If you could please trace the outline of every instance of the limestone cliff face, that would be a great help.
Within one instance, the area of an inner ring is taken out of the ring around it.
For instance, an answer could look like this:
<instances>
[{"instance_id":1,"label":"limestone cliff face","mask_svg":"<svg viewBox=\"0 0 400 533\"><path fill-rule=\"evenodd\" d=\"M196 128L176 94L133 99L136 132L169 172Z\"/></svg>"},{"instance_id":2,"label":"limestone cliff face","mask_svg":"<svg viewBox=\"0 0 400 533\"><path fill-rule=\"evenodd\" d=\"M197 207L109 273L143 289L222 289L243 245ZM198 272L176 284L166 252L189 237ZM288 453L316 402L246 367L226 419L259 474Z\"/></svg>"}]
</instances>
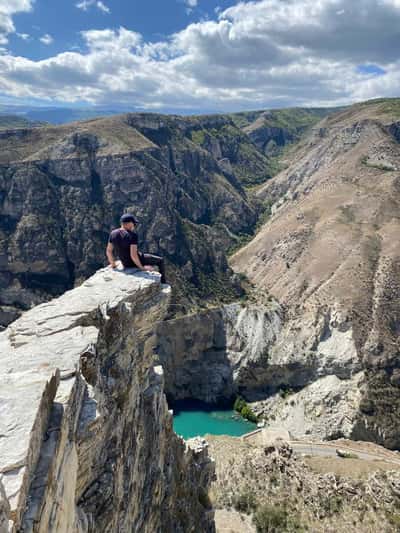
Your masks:
<instances>
[{"instance_id":1,"label":"limestone cliff face","mask_svg":"<svg viewBox=\"0 0 400 533\"><path fill-rule=\"evenodd\" d=\"M75 289L56 299L28 311L0 335L0 411L0 531L49 532L148 532L214 532L213 515L209 508L207 490L214 470L202 441L186 444L172 431L172 418L165 401L162 368L154 365L153 349L158 344L154 326L163 319L168 305L170 289L160 287L158 275L103 269Z\"/></svg>"},{"instance_id":2,"label":"limestone cliff face","mask_svg":"<svg viewBox=\"0 0 400 533\"><path fill-rule=\"evenodd\" d=\"M267 143L283 144L299 137L299 132L316 121L320 115L320 110L278 110L280 111L185 117L146 113L128 114L63 125L0 131L0 327L14 321L19 312L61 293L88 277L104 264L104 249L109 230L117 225L122 211L131 209L140 217L139 237L146 250L162 254L167 258L175 308L189 309L200 301L232 302L242 291L227 263L226 250L254 229L260 207L242 186L264 182L271 177L272 169L264 148Z\"/></svg>"},{"instance_id":3,"label":"limestone cliff face","mask_svg":"<svg viewBox=\"0 0 400 533\"><path fill-rule=\"evenodd\" d=\"M365 375L353 341L351 331L341 322L339 314L334 314L328 322L322 313L317 321L308 321L304 318L302 329L288 328L285 313L280 305L270 302L268 306L260 304L244 305L236 303L160 323L158 327L158 344L156 350L165 371L166 393L173 400L193 398L208 402L232 402L236 395L244 395L252 404L254 411L266 418L268 425L288 428L293 436L299 438L311 435L319 439L331 439L338 436L359 437L358 416L362 396L359 388Z\"/></svg>"},{"instance_id":4,"label":"limestone cliff face","mask_svg":"<svg viewBox=\"0 0 400 533\"><path fill-rule=\"evenodd\" d=\"M281 328L281 316L279 306L253 306L247 307L235 303L218 308L160 323L158 327L158 344L156 350L165 371L166 381L166 393L173 399L195 398L207 402L220 402L229 400L238 392L257 397L257 393L263 396L268 387L274 387L270 369L266 363L268 359L268 352L273 345Z\"/></svg>"}]
</instances>

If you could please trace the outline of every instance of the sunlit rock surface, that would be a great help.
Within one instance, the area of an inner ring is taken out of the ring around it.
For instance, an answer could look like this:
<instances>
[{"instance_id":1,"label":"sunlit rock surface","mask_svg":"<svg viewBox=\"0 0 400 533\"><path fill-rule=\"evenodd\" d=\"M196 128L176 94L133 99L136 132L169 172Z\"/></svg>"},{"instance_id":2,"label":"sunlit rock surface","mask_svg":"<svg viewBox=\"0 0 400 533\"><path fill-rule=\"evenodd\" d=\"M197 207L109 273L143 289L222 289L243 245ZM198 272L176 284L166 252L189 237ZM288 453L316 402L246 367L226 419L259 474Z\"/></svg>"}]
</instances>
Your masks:
<instances>
[{"instance_id":1,"label":"sunlit rock surface","mask_svg":"<svg viewBox=\"0 0 400 533\"><path fill-rule=\"evenodd\" d=\"M213 464L208 458L205 444L196 443L193 449L174 434L163 390L163 369L154 365L155 325L162 320L169 301L169 286L160 286L159 275L134 271L114 271L108 268L99 271L80 286L57 299L28 311L0 335L0 531L71 532L214 532L213 514L208 505L207 488L213 473Z\"/></svg>"}]
</instances>

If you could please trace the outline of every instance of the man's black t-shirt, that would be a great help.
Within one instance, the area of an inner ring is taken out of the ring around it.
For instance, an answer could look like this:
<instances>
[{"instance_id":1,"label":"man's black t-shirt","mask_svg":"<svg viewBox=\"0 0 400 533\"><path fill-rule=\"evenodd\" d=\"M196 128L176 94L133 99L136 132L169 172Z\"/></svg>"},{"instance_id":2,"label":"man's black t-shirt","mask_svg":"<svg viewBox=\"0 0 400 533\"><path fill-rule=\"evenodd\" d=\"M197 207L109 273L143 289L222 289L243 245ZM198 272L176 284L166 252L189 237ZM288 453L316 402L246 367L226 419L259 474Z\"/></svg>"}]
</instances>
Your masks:
<instances>
[{"instance_id":1,"label":"man's black t-shirt","mask_svg":"<svg viewBox=\"0 0 400 533\"><path fill-rule=\"evenodd\" d=\"M109 238L109 242L113 244L116 253L124 266L125 267L136 267L135 263L132 260L130 254L130 245L138 245L138 237L136 232L119 228L112 231Z\"/></svg>"}]
</instances>

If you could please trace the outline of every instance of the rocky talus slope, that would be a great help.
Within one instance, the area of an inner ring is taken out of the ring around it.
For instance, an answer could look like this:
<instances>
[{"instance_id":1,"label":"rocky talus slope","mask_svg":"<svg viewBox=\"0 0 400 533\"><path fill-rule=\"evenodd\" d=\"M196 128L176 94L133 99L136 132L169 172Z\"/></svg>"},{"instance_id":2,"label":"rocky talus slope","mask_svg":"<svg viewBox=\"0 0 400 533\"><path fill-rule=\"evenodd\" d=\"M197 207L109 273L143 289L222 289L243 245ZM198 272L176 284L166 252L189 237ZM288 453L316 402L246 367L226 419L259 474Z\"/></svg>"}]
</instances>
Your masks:
<instances>
[{"instance_id":1,"label":"rocky talus slope","mask_svg":"<svg viewBox=\"0 0 400 533\"><path fill-rule=\"evenodd\" d=\"M285 379L276 379L275 387L285 387L282 395L265 394L269 398L257 406L267 419L292 431L296 436L311 435L328 438L343 436L376 441L390 448L400 448L399 416L400 410L400 244L400 148L399 139L400 103L396 100L358 105L323 120L299 145L288 168L260 189L257 194L260 199L273 199L272 215L253 240L233 256L231 263L235 270L245 273L261 292L268 291L283 308L283 326L277 340L265 356L266 365L277 365L286 371Z\"/></svg>"},{"instance_id":2,"label":"rocky talus slope","mask_svg":"<svg viewBox=\"0 0 400 533\"><path fill-rule=\"evenodd\" d=\"M67 292L61 297L38 306L24 314L0 335L0 532L132 532L149 533L214 531L213 514L209 507L207 492L214 470L203 442L184 443L172 430L172 418L164 397L162 367L154 365L154 347L158 344L154 325L165 317L171 289L161 287L156 274L112 270L107 268L99 271L77 288Z\"/></svg>"},{"instance_id":3,"label":"rocky talus slope","mask_svg":"<svg viewBox=\"0 0 400 533\"><path fill-rule=\"evenodd\" d=\"M216 509L217 531L237 533L255 533L259 531L278 533L310 532L315 533L375 533L379 531L393 533L399 531L400 516L399 512L400 498L400 464L381 461L364 461L355 457L343 459L328 457L299 457L288 443L281 441L262 446L254 446L241 439L209 435L210 452L216 460L217 476L212 485L211 496Z\"/></svg>"}]
</instances>

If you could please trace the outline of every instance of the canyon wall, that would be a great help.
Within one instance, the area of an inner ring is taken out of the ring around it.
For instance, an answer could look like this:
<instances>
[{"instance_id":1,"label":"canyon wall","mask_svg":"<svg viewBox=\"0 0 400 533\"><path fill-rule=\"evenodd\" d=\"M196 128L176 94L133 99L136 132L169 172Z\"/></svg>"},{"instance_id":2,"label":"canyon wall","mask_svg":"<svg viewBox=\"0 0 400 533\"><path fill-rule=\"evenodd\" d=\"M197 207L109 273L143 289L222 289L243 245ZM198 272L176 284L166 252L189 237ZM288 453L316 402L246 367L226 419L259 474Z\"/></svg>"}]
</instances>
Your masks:
<instances>
[{"instance_id":1,"label":"canyon wall","mask_svg":"<svg viewBox=\"0 0 400 533\"><path fill-rule=\"evenodd\" d=\"M49 532L139 532L214 532L213 514L208 499L208 487L214 471L202 439L186 443L175 435L164 394L163 369L155 364L153 349L158 343L154 326L164 318L170 298L170 287L161 288L157 274L134 271L114 271L108 268L99 271L77 288L67 292L59 298L38 306L24 314L0 335L0 413L0 531Z\"/></svg>"},{"instance_id":2,"label":"canyon wall","mask_svg":"<svg viewBox=\"0 0 400 533\"><path fill-rule=\"evenodd\" d=\"M288 429L295 438L311 437L321 439L331 439L339 436L358 439L364 436L359 427L358 420L361 397L359 386L365 376L349 329L341 320L337 313L328 318L321 313L318 319L302 317L292 328L288 328L284 311L275 301L268 304L231 304L199 313L161 322L158 327L158 343L156 349L160 361L165 371L166 392L171 401L183 399L196 399L210 403L227 403L231 405L237 395L242 395L251 403L254 411L266 419L268 426Z\"/></svg>"},{"instance_id":3,"label":"canyon wall","mask_svg":"<svg viewBox=\"0 0 400 533\"><path fill-rule=\"evenodd\" d=\"M156 350L160 361L165 371L166 393L173 400L190 398L212 403L230 401L238 392L254 396L258 393L264 396L268 388L268 379L265 375L271 373L266 364L268 353L276 340L281 327L281 319L279 306L272 304L268 307L262 305L256 306L248 306L235 303L179 318L165 321L158 325L158 344Z\"/></svg>"},{"instance_id":4,"label":"canyon wall","mask_svg":"<svg viewBox=\"0 0 400 533\"><path fill-rule=\"evenodd\" d=\"M227 250L253 231L261 207L243 186L264 182L272 176L270 159L241 127L250 125L260 117L261 112L226 115L191 116L187 117L149 113L135 113L95 119L58 126L0 130L0 327L7 325L17 318L20 312L59 294L84 280L104 264L104 250L109 231L118 224L122 211L133 210L139 219L139 244L144 250L164 255L167 261L169 278L173 287L173 311L186 311L206 299L219 303L232 301L244 293L228 265ZM294 133L319 120L320 110L287 110L266 115L255 124L255 132L266 119L270 128L279 123L280 147L294 137ZM262 143L275 142L272 130L262 128L256 138Z\"/></svg>"},{"instance_id":5,"label":"canyon wall","mask_svg":"<svg viewBox=\"0 0 400 533\"><path fill-rule=\"evenodd\" d=\"M242 293L228 266L225 252L241 232L252 229L256 220L256 210L239 182L234 169L219 162L218 153L213 154L192 141L190 131L196 125L183 118L173 118L150 115L125 115L56 127L21 129L0 132L0 324L6 325L14 320L20 312L61 293L79 283L103 266L105 261L105 248L110 230L119 225L119 217L126 210L134 212L140 220L138 231L140 248L144 251L161 254L166 258L169 279L172 283L175 307L183 308L199 300L237 296Z\"/></svg>"},{"instance_id":6,"label":"canyon wall","mask_svg":"<svg viewBox=\"0 0 400 533\"><path fill-rule=\"evenodd\" d=\"M374 441L394 449L400 449L399 417L400 393L399 345L400 317L399 296L400 248L398 243L400 198L399 178L400 160L398 121L393 112L395 104L383 101L354 106L327 118L306 136L291 153L289 167L256 191L259 201L273 203L269 219L254 238L231 258L231 265L239 273L245 273L253 285L253 293L258 297L269 295L277 304L273 313L264 314L262 305L232 305L171 321L164 327L160 352L167 374L167 391L173 398L194 397L209 401L230 400L237 394L243 394L257 413L265 417L268 425L287 429L297 438L331 439L341 437Z\"/></svg>"},{"instance_id":7,"label":"canyon wall","mask_svg":"<svg viewBox=\"0 0 400 533\"><path fill-rule=\"evenodd\" d=\"M314 383L297 395L289 391L285 403L271 409L268 401L261 407L267 416L274 415L280 424L290 426L299 431L301 426L307 434L318 435L322 425L332 425L346 434L352 426L351 437L377 442L391 448L400 449L399 415L400 397L399 333L400 329L400 249L398 237L400 230L400 147L397 133L399 101L380 101L356 105L323 120L297 147L287 168L256 192L259 199L273 201L272 215L252 241L233 256L231 264L235 270L245 273L258 290L270 293L285 308L285 324L278 347L283 361L286 353L295 358L301 354L318 364L328 361L332 369L332 376Z\"/></svg>"}]
</instances>

